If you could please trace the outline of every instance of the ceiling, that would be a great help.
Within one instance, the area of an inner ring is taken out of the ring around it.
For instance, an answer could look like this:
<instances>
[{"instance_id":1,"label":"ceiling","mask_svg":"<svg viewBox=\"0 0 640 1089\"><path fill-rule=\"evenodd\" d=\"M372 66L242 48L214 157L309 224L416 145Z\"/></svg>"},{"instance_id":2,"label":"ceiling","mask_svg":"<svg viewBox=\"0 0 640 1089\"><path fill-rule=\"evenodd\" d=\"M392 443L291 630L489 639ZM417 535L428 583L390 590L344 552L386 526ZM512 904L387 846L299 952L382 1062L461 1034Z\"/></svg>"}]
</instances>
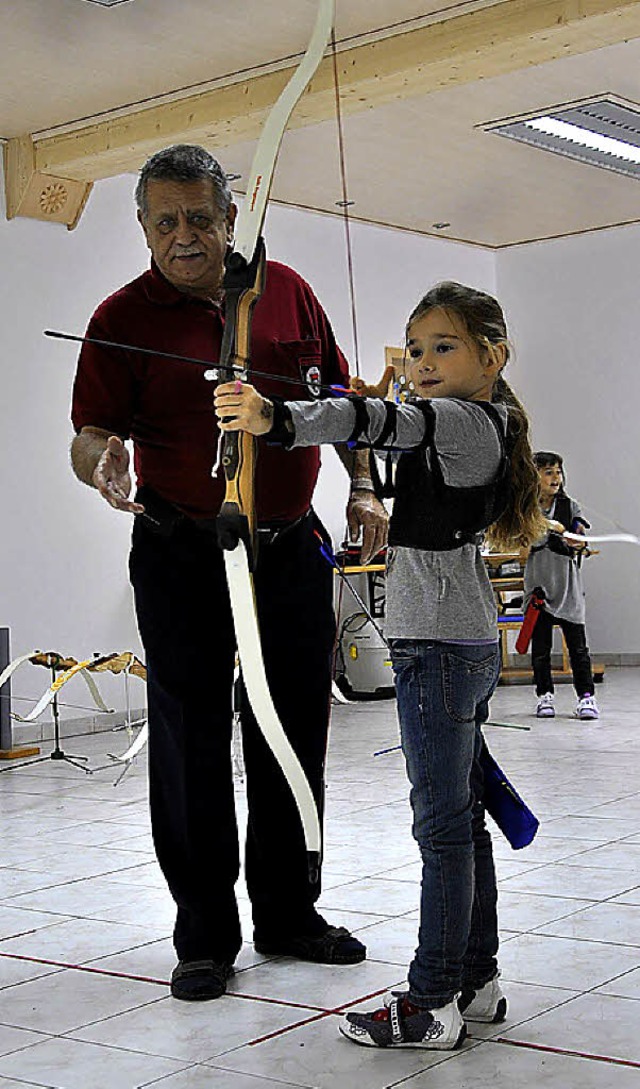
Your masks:
<instances>
[{"instance_id":1,"label":"ceiling","mask_svg":"<svg viewBox=\"0 0 640 1089\"><path fill-rule=\"evenodd\" d=\"M488 122L608 93L640 104L640 4L625 0L528 0L480 0L337 0L336 38L344 66L344 129L351 216L356 219L496 248L640 221L639 181L501 138L482 129ZM295 64L309 37L317 0L232 0L129 0L106 8L84 0L5 0L0 56L3 78L0 136L5 140L30 135L49 147L69 132L83 134L89 122L98 128L146 108L191 101L191 95L236 84L243 93L255 78ZM341 195L335 120L328 109L286 134L272 193L278 201L338 215ZM446 33L451 19L465 30L465 52L456 55L455 43L436 65L432 54L382 94L375 81L375 61L385 46L400 67L405 47ZM550 58L542 25L535 46L529 18L519 46L498 61L494 41L482 38L483 24L505 28L505 41L536 9L542 21L556 10L577 13L590 34L572 45L572 25ZM232 137L217 134L209 145L228 170L246 179L256 140L243 138L241 126ZM351 56L373 64L368 82L348 85ZM148 147L136 157L133 142L130 170L144 158ZM430 65L435 77L429 82L424 73ZM437 231L435 223L451 224Z\"/></svg>"}]
</instances>

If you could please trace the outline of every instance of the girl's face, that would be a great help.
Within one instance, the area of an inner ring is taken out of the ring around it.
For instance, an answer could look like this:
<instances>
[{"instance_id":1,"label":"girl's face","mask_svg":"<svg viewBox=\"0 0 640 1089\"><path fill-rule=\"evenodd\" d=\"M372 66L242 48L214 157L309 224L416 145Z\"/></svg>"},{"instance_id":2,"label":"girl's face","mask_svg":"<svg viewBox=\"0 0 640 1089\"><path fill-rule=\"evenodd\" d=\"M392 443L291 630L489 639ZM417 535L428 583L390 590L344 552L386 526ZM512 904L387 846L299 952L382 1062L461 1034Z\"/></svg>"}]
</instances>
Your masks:
<instances>
[{"instance_id":1,"label":"girl's face","mask_svg":"<svg viewBox=\"0 0 640 1089\"><path fill-rule=\"evenodd\" d=\"M563 484L563 472L559 464L555 463L554 465L541 467L537 469L540 483L540 492L542 501L550 503L555 498Z\"/></svg>"},{"instance_id":2,"label":"girl's face","mask_svg":"<svg viewBox=\"0 0 640 1089\"><path fill-rule=\"evenodd\" d=\"M424 398L452 397L467 400L490 400L494 383L506 360L506 345L496 345L485 351L467 333L461 321L449 315L446 310L440 308L429 311L415 320L408 329L407 350L407 378L413 385L417 396Z\"/></svg>"}]
</instances>

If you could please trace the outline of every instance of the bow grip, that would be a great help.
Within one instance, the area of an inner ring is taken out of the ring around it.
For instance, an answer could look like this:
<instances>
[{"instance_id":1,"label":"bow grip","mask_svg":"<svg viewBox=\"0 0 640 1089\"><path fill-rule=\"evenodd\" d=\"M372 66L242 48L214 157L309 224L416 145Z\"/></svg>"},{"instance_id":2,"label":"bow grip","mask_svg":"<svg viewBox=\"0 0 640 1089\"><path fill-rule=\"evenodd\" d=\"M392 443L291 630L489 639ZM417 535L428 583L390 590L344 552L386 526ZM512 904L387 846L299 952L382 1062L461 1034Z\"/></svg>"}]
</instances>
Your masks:
<instances>
[{"instance_id":1,"label":"bow grip","mask_svg":"<svg viewBox=\"0 0 640 1089\"><path fill-rule=\"evenodd\" d=\"M310 884L317 884L320 878L320 852L316 851L307 851L308 876Z\"/></svg>"},{"instance_id":2,"label":"bow grip","mask_svg":"<svg viewBox=\"0 0 640 1089\"><path fill-rule=\"evenodd\" d=\"M234 550L240 540L244 541L250 568L253 571L253 543L250 525L248 517L240 511L237 505L231 502L224 502L216 519L216 530L218 543L221 549L228 551Z\"/></svg>"}]
</instances>

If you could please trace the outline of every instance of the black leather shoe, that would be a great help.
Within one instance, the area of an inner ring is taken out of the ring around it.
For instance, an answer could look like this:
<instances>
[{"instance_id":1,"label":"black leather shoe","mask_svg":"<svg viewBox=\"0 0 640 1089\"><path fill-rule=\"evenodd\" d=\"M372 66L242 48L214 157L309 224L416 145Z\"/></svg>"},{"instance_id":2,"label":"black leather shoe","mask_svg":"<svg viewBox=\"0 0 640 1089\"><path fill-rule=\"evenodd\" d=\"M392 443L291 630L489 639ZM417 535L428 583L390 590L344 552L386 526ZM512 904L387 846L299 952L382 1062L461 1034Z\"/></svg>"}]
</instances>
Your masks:
<instances>
[{"instance_id":1,"label":"black leather shoe","mask_svg":"<svg viewBox=\"0 0 640 1089\"><path fill-rule=\"evenodd\" d=\"M227 980L234 975L234 965L206 960L196 961L179 961L172 973L171 982L171 995L178 999L188 1001L204 1001L218 998L225 993Z\"/></svg>"},{"instance_id":2,"label":"black leather shoe","mask_svg":"<svg viewBox=\"0 0 640 1089\"><path fill-rule=\"evenodd\" d=\"M329 926L324 933L318 936L301 935L260 938L254 938L254 949L263 955L284 956L319 963L338 965L346 965L360 963L366 959L366 947L345 928Z\"/></svg>"}]
</instances>

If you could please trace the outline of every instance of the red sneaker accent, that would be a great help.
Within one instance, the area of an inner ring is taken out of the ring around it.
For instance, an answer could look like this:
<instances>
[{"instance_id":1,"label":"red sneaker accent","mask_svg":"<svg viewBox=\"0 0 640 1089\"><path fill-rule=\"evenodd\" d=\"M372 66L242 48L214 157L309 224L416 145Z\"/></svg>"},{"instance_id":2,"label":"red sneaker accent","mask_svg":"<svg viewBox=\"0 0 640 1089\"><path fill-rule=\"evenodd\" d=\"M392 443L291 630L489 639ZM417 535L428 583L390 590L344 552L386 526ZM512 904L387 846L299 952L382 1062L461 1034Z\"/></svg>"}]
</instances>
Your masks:
<instances>
[{"instance_id":1,"label":"red sneaker accent","mask_svg":"<svg viewBox=\"0 0 640 1089\"><path fill-rule=\"evenodd\" d=\"M402 1012L404 1016L412 1016L419 1013L423 1013L424 1010L416 1006L407 997L403 997L400 1004Z\"/></svg>"}]
</instances>

